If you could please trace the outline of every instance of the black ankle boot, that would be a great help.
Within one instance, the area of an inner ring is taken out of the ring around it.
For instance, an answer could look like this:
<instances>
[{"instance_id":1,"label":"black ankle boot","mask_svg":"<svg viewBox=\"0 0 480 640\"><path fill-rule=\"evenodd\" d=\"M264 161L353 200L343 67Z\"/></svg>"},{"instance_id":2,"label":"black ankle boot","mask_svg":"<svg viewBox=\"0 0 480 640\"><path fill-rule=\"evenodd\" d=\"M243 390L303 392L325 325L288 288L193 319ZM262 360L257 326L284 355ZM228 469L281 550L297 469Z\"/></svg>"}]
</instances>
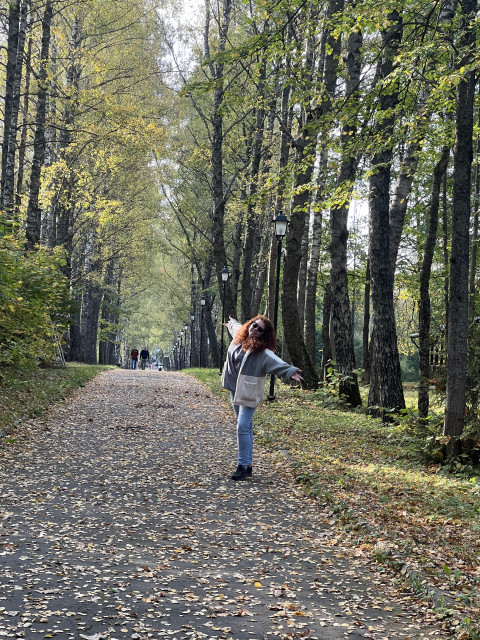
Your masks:
<instances>
[{"instance_id":1,"label":"black ankle boot","mask_svg":"<svg viewBox=\"0 0 480 640\"><path fill-rule=\"evenodd\" d=\"M241 465L239 464L236 470L231 477L231 479L236 481L243 480L247 477L247 469Z\"/></svg>"}]
</instances>

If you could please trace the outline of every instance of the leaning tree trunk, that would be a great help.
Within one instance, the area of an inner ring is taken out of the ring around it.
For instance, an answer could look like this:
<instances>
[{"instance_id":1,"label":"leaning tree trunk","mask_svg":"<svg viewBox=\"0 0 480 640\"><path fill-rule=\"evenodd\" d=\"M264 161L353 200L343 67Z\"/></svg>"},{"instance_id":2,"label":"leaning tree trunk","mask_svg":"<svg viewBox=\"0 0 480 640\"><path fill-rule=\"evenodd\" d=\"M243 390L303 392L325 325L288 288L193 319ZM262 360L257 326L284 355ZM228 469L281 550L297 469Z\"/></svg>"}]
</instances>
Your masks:
<instances>
[{"instance_id":1,"label":"leaning tree trunk","mask_svg":"<svg viewBox=\"0 0 480 640\"><path fill-rule=\"evenodd\" d=\"M390 241L389 223L390 201L391 166L393 154L392 137L395 119L394 110L398 100L398 92L394 88L382 93L379 100L380 110L376 131L379 141L379 150L372 159L372 174L369 187L370 214L369 247L373 311L373 326L371 362L372 373L369 397L369 403L372 413L385 417L387 412L399 410L405 407L398 350L393 295L393 276L390 266ZM384 45L384 54L380 62L379 75L383 81L393 72L393 62L402 38L403 26L402 18L396 10L389 15L390 27L382 34Z\"/></svg>"},{"instance_id":2,"label":"leaning tree trunk","mask_svg":"<svg viewBox=\"0 0 480 640\"><path fill-rule=\"evenodd\" d=\"M430 348L431 303L429 289L430 278L437 236L438 220L439 209L442 180L447 168L450 151L450 147L444 146L441 157L434 170L428 229L420 277L419 316L419 378L418 401L418 413L421 418L427 418L429 410L429 390L430 368L429 358Z\"/></svg>"},{"instance_id":3,"label":"leaning tree trunk","mask_svg":"<svg viewBox=\"0 0 480 640\"><path fill-rule=\"evenodd\" d=\"M41 220L41 210L39 204L39 199L41 172L45 154L45 132L47 97L47 72L51 31L51 25L53 14L53 0L46 0L45 9L42 24L42 32L40 62L40 67L38 77L38 89L35 130L33 148L33 155L30 178L30 187L26 218L26 238L25 249L31 250L40 242Z\"/></svg>"},{"instance_id":4,"label":"leaning tree trunk","mask_svg":"<svg viewBox=\"0 0 480 640\"><path fill-rule=\"evenodd\" d=\"M476 78L474 71L469 70L459 83L457 90L456 121L456 134L454 154L454 179L452 205L452 235L450 265L450 286L448 332L447 359L446 400L444 426L444 435L451 436L450 453L456 453L458 437L463 433L465 417L468 321L468 280L471 172L473 152L473 110ZM476 54L476 38L477 28L475 17L477 6L477 0L461 0L463 31L460 43L465 53L459 63L462 68L470 69Z\"/></svg>"}]
</instances>

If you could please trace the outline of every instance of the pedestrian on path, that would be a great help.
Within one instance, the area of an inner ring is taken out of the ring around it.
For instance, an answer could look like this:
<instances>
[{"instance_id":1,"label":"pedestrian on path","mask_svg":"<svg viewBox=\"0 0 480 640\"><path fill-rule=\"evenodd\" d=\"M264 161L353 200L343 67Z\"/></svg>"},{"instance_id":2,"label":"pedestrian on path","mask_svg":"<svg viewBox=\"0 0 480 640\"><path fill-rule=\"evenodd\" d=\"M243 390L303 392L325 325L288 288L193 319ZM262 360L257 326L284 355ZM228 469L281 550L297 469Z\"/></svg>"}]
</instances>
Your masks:
<instances>
[{"instance_id":1,"label":"pedestrian on path","mask_svg":"<svg viewBox=\"0 0 480 640\"><path fill-rule=\"evenodd\" d=\"M224 323L233 339L228 349L222 376L222 386L229 391L237 420L238 467L231 477L234 481L243 480L252 476L253 438L253 413L263 399L267 374L274 374L286 382L290 380L302 381L301 370L285 362L274 353L276 346L276 338L274 328L270 320L261 314L242 324L230 316L229 323Z\"/></svg>"},{"instance_id":2,"label":"pedestrian on path","mask_svg":"<svg viewBox=\"0 0 480 640\"><path fill-rule=\"evenodd\" d=\"M149 352L145 346L141 351L140 354L140 368L145 371L145 367L150 356Z\"/></svg>"},{"instance_id":3,"label":"pedestrian on path","mask_svg":"<svg viewBox=\"0 0 480 640\"><path fill-rule=\"evenodd\" d=\"M139 353L137 348L133 348L131 351L131 369L134 370L137 368L138 357Z\"/></svg>"}]
</instances>

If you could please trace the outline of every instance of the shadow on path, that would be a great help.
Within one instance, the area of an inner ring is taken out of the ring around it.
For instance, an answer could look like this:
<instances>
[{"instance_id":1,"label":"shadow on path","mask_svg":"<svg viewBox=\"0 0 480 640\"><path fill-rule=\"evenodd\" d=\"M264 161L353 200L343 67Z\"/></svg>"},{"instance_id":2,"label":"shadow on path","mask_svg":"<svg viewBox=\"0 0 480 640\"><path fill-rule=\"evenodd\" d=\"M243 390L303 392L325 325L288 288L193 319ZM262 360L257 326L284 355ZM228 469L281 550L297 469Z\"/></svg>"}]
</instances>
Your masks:
<instances>
[{"instance_id":1,"label":"shadow on path","mask_svg":"<svg viewBox=\"0 0 480 640\"><path fill-rule=\"evenodd\" d=\"M318 505L304 497L292 478L268 454L255 451L253 480L237 483L228 479L237 464L234 415L189 376L178 373L116 370L102 374L63 403L53 406L46 417L27 422L16 434L14 443L0 451L0 480L2 495L0 514L0 637L107 640L151 638L257 640L306 638L324 640L345 638L398 639L447 637L406 599L388 597L388 584L340 546Z\"/></svg>"}]
</instances>

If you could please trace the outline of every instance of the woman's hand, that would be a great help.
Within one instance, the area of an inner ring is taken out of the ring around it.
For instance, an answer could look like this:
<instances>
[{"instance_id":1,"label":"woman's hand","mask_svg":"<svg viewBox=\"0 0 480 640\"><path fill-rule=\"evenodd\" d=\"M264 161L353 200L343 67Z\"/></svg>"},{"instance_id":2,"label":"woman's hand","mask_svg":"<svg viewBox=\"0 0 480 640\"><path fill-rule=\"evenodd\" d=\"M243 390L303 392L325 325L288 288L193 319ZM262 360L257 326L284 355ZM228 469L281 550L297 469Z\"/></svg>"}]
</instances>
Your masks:
<instances>
[{"instance_id":1,"label":"woman's hand","mask_svg":"<svg viewBox=\"0 0 480 640\"><path fill-rule=\"evenodd\" d=\"M231 316L229 316L229 321L225 323L223 323L223 326L228 327L229 322L235 319Z\"/></svg>"},{"instance_id":2,"label":"woman's hand","mask_svg":"<svg viewBox=\"0 0 480 640\"><path fill-rule=\"evenodd\" d=\"M303 372L302 370L297 370L291 377L291 379L296 381L301 382L303 379L303 377L299 374Z\"/></svg>"}]
</instances>

